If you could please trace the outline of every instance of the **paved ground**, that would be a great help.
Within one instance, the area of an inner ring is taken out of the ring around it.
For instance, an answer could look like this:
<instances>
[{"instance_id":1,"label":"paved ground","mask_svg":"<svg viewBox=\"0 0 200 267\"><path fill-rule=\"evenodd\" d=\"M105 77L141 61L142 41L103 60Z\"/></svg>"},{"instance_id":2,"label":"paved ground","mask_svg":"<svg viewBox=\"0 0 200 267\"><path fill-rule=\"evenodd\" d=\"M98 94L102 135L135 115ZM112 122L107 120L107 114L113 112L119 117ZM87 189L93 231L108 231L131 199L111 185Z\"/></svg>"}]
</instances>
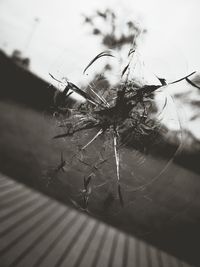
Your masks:
<instances>
[{"instance_id":1,"label":"paved ground","mask_svg":"<svg viewBox=\"0 0 200 267\"><path fill-rule=\"evenodd\" d=\"M63 205L58 202L43 195L5 176L0 175L0 267L66 267L91 266L136 267L189 267L190 265L186 264L147 244L85 215Z\"/></svg>"}]
</instances>

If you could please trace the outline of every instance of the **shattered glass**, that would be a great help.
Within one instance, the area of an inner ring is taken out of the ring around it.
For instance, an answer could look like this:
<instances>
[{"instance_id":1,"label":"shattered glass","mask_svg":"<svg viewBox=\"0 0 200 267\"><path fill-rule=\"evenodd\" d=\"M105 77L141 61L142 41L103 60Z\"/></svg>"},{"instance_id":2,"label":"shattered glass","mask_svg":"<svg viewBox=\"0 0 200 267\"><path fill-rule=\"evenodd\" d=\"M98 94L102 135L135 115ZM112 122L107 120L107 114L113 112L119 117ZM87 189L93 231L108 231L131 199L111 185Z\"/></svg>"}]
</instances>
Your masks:
<instances>
[{"instance_id":1,"label":"shattered glass","mask_svg":"<svg viewBox=\"0 0 200 267\"><path fill-rule=\"evenodd\" d=\"M103 213L107 211L113 215L129 205L142 195L144 196L148 191L162 176L181 149L181 144L183 139L182 122L173 100L167 93L165 89L168 85L164 78L158 78L157 85L145 84L143 79L139 79L136 72L135 53L135 49L130 49L125 63L111 51L105 51L97 55L86 67L83 72L84 86L80 87L73 81L66 80L62 81L50 74L52 78L58 82L63 89L57 92L54 99L55 103L55 114L57 125L57 133L53 138L63 143L63 149L60 162L56 168L53 176L66 187L67 197L74 206L89 213ZM71 96L78 94L79 100L71 101ZM189 79L189 75L174 82L178 82L183 79Z\"/></svg>"}]
</instances>

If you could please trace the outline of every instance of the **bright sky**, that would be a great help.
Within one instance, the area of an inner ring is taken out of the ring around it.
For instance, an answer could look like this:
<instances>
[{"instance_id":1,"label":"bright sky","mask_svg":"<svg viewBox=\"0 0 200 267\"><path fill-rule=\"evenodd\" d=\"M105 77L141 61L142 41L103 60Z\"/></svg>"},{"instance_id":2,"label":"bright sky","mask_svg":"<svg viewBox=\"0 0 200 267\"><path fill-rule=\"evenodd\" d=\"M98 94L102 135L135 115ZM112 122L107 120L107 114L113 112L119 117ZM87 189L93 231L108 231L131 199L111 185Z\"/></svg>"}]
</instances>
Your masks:
<instances>
[{"instance_id":1,"label":"bright sky","mask_svg":"<svg viewBox=\"0 0 200 267\"><path fill-rule=\"evenodd\" d=\"M104 9L108 7L112 8L121 18L123 24L128 19L132 19L139 24L140 28L147 29L147 33L144 38L140 41L138 52L147 69L159 76L165 77L171 80L176 79L195 70L200 71L200 20L199 16L200 6L200 0L103 0L99 1L95 0L56 0L0 0L0 48L11 54L14 49L18 49L22 51L23 55L31 58L31 70L48 81L52 81L48 74L50 72L56 76L60 77L65 76L70 77L76 84L78 75L93 57L97 54L102 51L98 39L90 34L90 29L83 24L83 18L80 14L90 14L97 9ZM35 20L39 17L39 21Z\"/></svg>"},{"instance_id":2,"label":"bright sky","mask_svg":"<svg viewBox=\"0 0 200 267\"><path fill-rule=\"evenodd\" d=\"M17 48L23 51L25 55L31 57L32 65L32 70L48 80L48 71L67 73L76 72L77 68L81 66L83 68L93 56L97 54L101 49L97 40L94 36L90 36L90 32L88 28L83 25L83 17L79 14L89 14L97 8L102 9L108 7L112 7L125 21L128 17L134 19L142 28L146 28L148 32L140 44L139 51L146 66L150 68L159 75L162 74L172 79L192 70L200 70L200 53L198 53L200 45L200 21L199 16L200 4L200 0L129 0L125 1L119 0L103 0L99 1L91 0L75 0L71 1L65 0L0 0L0 47L4 48L8 53ZM39 22L35 21L35 18L39 18Z\"/></svg>"}]
</instances>

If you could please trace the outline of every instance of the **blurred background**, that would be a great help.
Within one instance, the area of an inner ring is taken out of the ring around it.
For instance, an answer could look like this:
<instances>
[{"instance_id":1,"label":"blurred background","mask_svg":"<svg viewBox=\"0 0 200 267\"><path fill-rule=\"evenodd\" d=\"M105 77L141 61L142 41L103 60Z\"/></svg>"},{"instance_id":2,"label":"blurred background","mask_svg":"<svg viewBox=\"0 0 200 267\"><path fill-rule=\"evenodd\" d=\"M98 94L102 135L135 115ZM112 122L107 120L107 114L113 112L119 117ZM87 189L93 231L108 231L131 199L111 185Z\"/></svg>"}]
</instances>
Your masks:
<instances>
[{"instance_id":1,"label":"blurred background","mask_svg":"<svg viewBox=\"0 0 200 267\"><path fill-rule=\"evenodd\" d=\"M162 93L170 99L162 122L167 129L167 133L155 150L154 146L149 156L134 150L125 151L122 179L129 175L131 180L139 186L153 179L151 184L138 192L128 191L125 208L114 205L113 189L103 188L95 193L90 204L91 215L161 248L184 260L196 264L200 264L199 250L200 242L200 179L200 169L199 165L200 153L200 88L200 58L199 54L200 40L200 27L199 12L200 4L198 0L162 0L138 0L132 1L110 0L98 2L93 0L56 1L38 0L0 0L0 75L1 79L0 92L0 172L24 183L68 205L80 202L75 192L81 189L82 181L80 170L70 169L67 173L61 174L58 181L53 181L53 186L47 186L48 173L59 164L62 150L67 160L73 152L73 147L69 140L52 141L52 137L57 134L57 121L48 113L53 104L54 93L58 89L62 89L49 73L61 80L65 77L82 88L87 87L89 77L83 74L84 68L96 55L104 50L111 49L118 59L119 66L126 62L128 50L133 42L136 50L135 56L134 75L142 84L159 84L157 77L165 79L169 83L182 78L192 72L197 71L189 78L196 86L189 84L186 80L165 87ZM107 82L111 84L117 79L117 73L110 62L104 61L107 68ZM112 176L107 166L103 175ZM157 95L157 106L164 100ZM97 143L97 148L102 144ZM153 180L158 175L159 179ZM72 101L78 98L74 96Z\"/></svg>"}]
</instances>

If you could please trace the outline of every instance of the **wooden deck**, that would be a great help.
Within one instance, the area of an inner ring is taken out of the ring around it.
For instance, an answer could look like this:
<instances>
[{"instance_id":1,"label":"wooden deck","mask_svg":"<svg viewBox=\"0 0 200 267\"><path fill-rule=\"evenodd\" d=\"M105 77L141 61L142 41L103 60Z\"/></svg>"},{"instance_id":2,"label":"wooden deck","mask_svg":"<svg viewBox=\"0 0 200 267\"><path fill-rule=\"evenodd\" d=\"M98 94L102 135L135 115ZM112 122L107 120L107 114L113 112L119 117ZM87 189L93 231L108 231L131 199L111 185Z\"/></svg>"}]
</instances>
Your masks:
<instances>
[{"instance_id":1,"label":"wooden deck","mask_svg":"<svg viewBox=\"0 0 200 267\"><path fill-rule=\"evenodd\" d=\"M54 200L47 197L5 176L0 175L0 267L80 267L166 267L188 267L191 266L139 240L125 234L115 229L85 215L63 205Z\"/></svg>"}]
</instances>

